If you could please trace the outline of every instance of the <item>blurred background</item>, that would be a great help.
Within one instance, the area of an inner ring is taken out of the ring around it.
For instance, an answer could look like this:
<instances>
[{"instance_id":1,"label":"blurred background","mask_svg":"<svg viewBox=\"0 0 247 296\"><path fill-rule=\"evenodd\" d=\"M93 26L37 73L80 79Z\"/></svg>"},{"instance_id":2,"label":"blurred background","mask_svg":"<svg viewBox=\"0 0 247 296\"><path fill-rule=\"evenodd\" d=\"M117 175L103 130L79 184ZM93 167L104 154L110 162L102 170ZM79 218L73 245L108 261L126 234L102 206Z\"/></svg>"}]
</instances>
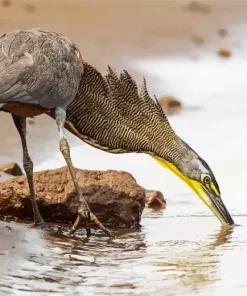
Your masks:
<instances>
[{"instance_id":1,"label":"blurred background","mask_svg":"<svg viewBox=\"0 0 247 296\"><path fill-rule=\"evenodd\" d=\"M239 75L244 66L245 49L245 42L243 37L244 28L240 26L245 22L247 1L118 1L106 1L102 0L94 1L66 1L62 0L52 1L24 1L0 0L0 34L21 28L39 27L60 32L70 37L79 47L85 60L93 65L105 74L108 63L117 70L128 69L140 83L143 76L147 79L148 86L151 95L155 94L159 98L163 96L173 96L186 105L185 110L200 110L202 106L201 102L209 101L206 107L213 115L217 112L214 104L218 104L218 100L215 96L224 91L229 96L229 89L225 90L226 86L235 92L231 97L239 95L238 86L243 85L244 75L237 78L235 74ZM51 156L57 146L56 127L52 120L43 115L34 120L38 124L29 127L29 145L37 164L43 160L37 155L40 145L42 145L42 158ZM8 115L2 113L0 131L3 139L1 149L1 162L8 160L11 151L11 160L17 160L21 155L21 149L16 150L14 146L19 145L19 139ZM227 49L234 55L229 59L219 57L217 50ZM80 145L80 141L72 137L73 145ZM200 145L195 139L193 145ZM178 132L183 134L186 128ZM216 129L215 134L221 135ZM227 108L222 103L221 108ZM221 144L218 140L217 147ZM195 116L191 112L190 117Z\"/></svg>"},{"instance_id":2,"label":"blurred background","mask_svg":"<svg viewBox=\"0 0 247 296\"><path fill-rule=\"evenodd\" d=\"M179 180L161 168L146 155L113 155L102 152L83 143L68 133L68 138L72 147L72 158L76 167L90 169L110 169L125 170L132 173L139 184L148 189L162 190L167 201L167 210L154 216L149 212L144 213L142 239L145 243L145 255L140 256L140 260L131 252L124 257L125 265L116 263L117 273L113 275L112 269L103 269L105 277L100 273L100 269L89 269L87 295L114 295L126 295L133 292L139 295L145 295L149 291L153 295L166 295L162 289L166 286L170 295L184 294L182 295L219 295L225 292L235 292L239 295L246 295L246 263L247 247L246 224L247 206L246 191L247 143L247 101L246 97L247 83L247 0L189 1L134 1L108 1L104 0L94 1L62 1L20 1L0 0L0 35L15 29L39 27L63 33L72 39L80 48L83 59L97 68L104 74L108 64L119 71L126 68L140 84L145 75L149 92L163 101L166 109L167 98L174 98L180 107L174 112L168 113L169 121L179 136L203 157L213 170L219 183L224 201L235 221L242 226L235 229L233 235L227 239L220 231L220 225L200 200ZM59 137L55 123L47 116L43 115L29 121L28 128L28 140L29 148L36 170L55 168L66 165L59 151ZM0 128L1 144L0 163L12 161L22 165L22 153L20 139L9 115L0 112ZM104 287L98 288L96 284L105 280L107 274L112 280L111 284L106 281ZM107 258L108 250L102 251L105 246L102 241L101 250L106 257L102 262L113 261L112 257ZM112 248L113 257L117 260L119 254L115 244ZM131 237L128 246L135 244L136 237ZM84 291L85 286L80 290L81 282L77 282L78 291ZM51 291L61 291L57 288L50 287ZM76 295L68 288L68 295ZM123 289L115 288L123 283Z\"/></svg>"}]
</instances>

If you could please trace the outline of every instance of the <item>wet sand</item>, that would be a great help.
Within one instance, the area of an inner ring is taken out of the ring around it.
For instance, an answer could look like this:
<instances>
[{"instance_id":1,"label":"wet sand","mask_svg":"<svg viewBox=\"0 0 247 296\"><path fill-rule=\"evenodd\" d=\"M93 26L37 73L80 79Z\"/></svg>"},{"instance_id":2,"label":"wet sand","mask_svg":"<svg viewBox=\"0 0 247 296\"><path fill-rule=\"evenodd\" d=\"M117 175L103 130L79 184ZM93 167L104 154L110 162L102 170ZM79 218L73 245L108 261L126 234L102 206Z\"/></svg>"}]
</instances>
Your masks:
<instances>
[{"instance_id":1,"label":"wet sand","mask_svg":"<svg viewBox=\"0 0 247 296\"><path fill-rule=\"evenodd\" d=\"M33 1L34 9L27 8L28 1L12 1L9 7L0 7L0 35L11 30L26 27L40 27L61 32L69 36L78 44L85 59L105 73L107 63L119 70L125 67L140 82L144 74L151 94L177 96L186 106L185 111L170 119L179 133L212 164L222 189L226 203L239 225L234 231L221 229L217 221L199 200L171 177L146 158L138 155L111 156L85 145L73 136L68 138L74 148L75 164L79 167L90 169L122 169L132 172L139 183L146 188L161 190L168 199L167 209L157 212L146 210L143 215L141 230L124 233L118 240L110 241L97 231L92 238L86 239L82 228L76 238L70 238L51 232L45 233L20 225L0 223L0 274L0 295L108 295L196 295L220 295L227 292L246 296L246 277L247 227L245 194L246 156L246 107L245 88L247 84L245 77L247 1L204 1L208 5L193 7L187 5L192 1ZM35 118L35 125L28 125L28 142L35 167L41 169L63 166L64 162L59 155L57 129L55 123L45 115ZM17 161L20 165L22 155L19 137L8 114L0 113L0 134L2 138L0 162ZM216 53L219 46L229 46L234 56L224 62ZM220 27L229 30L229 37L223 38L216 33Z\"/></svg>"}]
</instances>

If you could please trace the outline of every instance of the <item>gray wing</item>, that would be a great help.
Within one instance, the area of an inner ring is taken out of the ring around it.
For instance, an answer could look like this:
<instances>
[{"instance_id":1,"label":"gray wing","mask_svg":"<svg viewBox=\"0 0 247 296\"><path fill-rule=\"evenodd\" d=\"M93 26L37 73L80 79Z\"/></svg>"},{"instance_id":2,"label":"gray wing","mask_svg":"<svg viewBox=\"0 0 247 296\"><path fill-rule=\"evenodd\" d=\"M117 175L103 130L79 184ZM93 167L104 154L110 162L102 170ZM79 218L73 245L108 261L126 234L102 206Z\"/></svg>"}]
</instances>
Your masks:
<instances>
[{"instance_id":1,"label":"gray wing","mask_svg":"<svg viewBox=\"0 0 247 296\"><path fill-rule=\"evenodd\" d=\"M16 31L15 34L11 34L7 36L3 36L0 40L0 102L15 101L15 97L28 96L27 90L26 86L21 83L20 78L29 66L31 66L31 60L25 55L17 59L17 55L13 54L11 48L11 44L16 35L21 31ZM16 45L13 46L16 47Z\"/></svg>"},{"instance_id":2,"label":"gray wing","mask_svg":"<svg viewBox=\"0 0 247 296\"><path fill-rule=\"evenodd\" d=\"M74 51L73 43L63 36L49 31L43 31L39 29L23 30L14 31L0 39L0 103L19 101L34 104L38 104L46 108L51 108L66 105L74 98L78 89L81 75L80 67Z\"/></svg>"}]
</instances>

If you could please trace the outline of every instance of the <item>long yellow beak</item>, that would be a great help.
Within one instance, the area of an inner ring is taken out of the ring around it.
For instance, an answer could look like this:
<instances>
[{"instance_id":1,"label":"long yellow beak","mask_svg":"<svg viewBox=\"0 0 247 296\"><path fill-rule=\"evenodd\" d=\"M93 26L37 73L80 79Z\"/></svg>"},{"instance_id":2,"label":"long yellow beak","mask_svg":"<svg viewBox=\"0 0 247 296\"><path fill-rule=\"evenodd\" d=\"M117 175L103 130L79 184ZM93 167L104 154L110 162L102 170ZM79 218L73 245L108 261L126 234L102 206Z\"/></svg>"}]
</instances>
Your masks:
<instances>
[{"instance_id":1,"label":"long yellow beak","mask_svg":"<svg viewBox=\"0 0 247 296\"><path fill-rule=\"evenodd\" d=\"M152 156L161 166L167 169L172 172L185 182L199 197L201 199L220 221L222 225L230 225L234 224L234 222L231 216L225 206L220 196L213 193L214 192L209 192L209 191L201 182L194 180L191 179L186 176L185 176L172 164L166 161L155 156Z\"/></svg>"}]
</instances>

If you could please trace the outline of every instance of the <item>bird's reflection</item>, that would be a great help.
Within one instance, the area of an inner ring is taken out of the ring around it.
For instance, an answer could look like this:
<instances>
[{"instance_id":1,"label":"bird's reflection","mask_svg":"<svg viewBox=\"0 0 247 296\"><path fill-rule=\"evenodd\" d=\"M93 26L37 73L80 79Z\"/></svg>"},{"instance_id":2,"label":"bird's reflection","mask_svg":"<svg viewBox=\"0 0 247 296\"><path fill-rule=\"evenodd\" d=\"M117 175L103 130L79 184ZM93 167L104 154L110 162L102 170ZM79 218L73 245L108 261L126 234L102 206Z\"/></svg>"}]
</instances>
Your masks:
<instances>
[{"instance_id":1,"label":"bird's reflection","mask_svg":"<svg viewBox=\"0 0 247 296\"><path fill-rule=\"evenodd\" d=\"M183 253L172 258L163 257L163 262L158 263L158 272L165 272L169 271L171 277L166 279L171 281L170 289L172 289L172 280L177 280L176 284L176 291L187 289L195 293L204 289L220 280L220 275L218 271L220 263L221 257L221 249L219 248L229 243L231 239L234 229L235 228L231 226L227 227L220 227L222 228L209 236L210 243L203 244L198 248L193 248L192 250L181 252Z\"/></svg>"},{"instance_id":2,"label":"bird's reflection","mask_svg":"<svg viewBox=\"0 0 247 296\"><path fill-rule=\"evenodd\" d=\"M209 244L209 248L214 249L217 247L218 247L231 242L232 235L234 231L234 226L222 226L220 230L211 236L213 240L213 242Z\"/></svg>"}]
</instances>

